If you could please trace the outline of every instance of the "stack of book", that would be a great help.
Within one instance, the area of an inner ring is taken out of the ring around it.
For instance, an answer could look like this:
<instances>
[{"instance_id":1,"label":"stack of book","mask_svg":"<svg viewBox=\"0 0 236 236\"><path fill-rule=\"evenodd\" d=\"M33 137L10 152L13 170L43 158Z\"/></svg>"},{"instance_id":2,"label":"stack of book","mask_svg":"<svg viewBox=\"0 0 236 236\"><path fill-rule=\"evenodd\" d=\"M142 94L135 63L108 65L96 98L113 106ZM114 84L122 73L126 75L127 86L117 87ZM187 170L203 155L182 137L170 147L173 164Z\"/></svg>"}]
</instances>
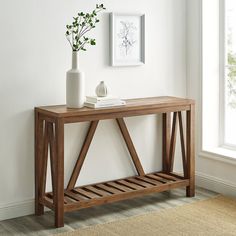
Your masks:
<instances>
[{"instance_id":1,"label":"stack of book","mask_svg":"<svg viewBox=\"0 0 236 236\"><path fill-rule=\"evenodd\" d=\"M126 102L117 97L111 96L102 97L94 96L86 96L86 101L84 105L87 107L92 108L103 108L107 107L122 106L126 104Z\"/></svg>"}]
</instances>

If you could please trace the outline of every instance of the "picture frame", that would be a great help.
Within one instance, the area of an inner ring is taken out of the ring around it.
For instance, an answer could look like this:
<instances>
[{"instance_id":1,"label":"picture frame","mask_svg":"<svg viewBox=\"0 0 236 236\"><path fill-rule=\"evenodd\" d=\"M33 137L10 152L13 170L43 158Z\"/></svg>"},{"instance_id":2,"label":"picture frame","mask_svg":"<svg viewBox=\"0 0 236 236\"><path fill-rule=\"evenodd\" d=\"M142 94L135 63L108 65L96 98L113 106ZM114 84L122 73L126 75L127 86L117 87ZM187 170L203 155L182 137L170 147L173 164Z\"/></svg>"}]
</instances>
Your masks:
<instances>
[{"instance_id":1,"label":"picture frame","mask_svg":"<svg viewBox=\"0 0 236 236\"><path fill-rule=\"evenodd\" d=\"M111 66L139 66L145 64L145 14L132 14L114 13L110 13L110 60Z\"/></svg>"}]
</instances>

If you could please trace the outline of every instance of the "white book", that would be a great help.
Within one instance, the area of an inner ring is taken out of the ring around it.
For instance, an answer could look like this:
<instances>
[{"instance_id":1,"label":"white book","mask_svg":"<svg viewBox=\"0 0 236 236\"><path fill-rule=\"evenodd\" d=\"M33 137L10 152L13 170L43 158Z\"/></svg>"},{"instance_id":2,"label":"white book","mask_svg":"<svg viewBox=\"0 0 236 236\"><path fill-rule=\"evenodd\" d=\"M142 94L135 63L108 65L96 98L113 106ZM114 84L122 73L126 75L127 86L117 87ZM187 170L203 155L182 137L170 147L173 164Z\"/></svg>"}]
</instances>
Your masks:
<instances>
[{"instance_id":1,"label":"white book","mask_svg":"<svg viewBox=\"0 0 236 236\"><path fill-rule=\"evenodd\" d=\"M98 102L102 102L106 103L104 102L109 101L115 102L120 101L120 98L118 97L112 96L110 95L105 97L91 96L86 96L86 101L89 102L97 103Z\"/></svg>"},{"instance_id":2,"label":"white book","mask_svg":"<svg viewBox=\"0 0 236 236\"><path fill-rule=\"evenodd\" d=\"M100 105L107 105L111 104L120 103L121 101L121 99L115 99L103 100L95 101L91 101L87 99L86 98L86 102L90 103L94 103Z\"/></svg>"},{"instance_id":3,"label":"white book","mask_svg":"<svg viewBox=\"0 0 236 236\"><path fill-rule=\"evenodd\" d=\"M122 106L126 105L126 102L122 100L120 100L120 102L113 103L107 104L102 104L87 102L84 103L85 106L91 108L104 108L109 107Z\"/></svg>"}]
</instances>

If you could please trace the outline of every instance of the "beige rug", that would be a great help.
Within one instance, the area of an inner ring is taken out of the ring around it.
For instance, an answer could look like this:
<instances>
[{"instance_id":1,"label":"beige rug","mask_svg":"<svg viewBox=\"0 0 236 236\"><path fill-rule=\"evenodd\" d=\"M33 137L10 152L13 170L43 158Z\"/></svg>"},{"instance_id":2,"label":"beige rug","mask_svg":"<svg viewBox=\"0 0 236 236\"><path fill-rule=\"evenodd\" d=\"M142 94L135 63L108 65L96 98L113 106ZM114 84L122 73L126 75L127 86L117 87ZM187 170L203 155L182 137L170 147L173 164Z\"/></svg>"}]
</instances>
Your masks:
<instances>
[{"instance_id":1,"label":"beige rug","mask_svg":"<svg viewBox=\"0 0 236 236\"><path fill-rule=\"evenodd\" d=\"M172 236L192 235L190 236L200 235L204 236L206 235L219 236L236 235L236 200L220 196L210 199L193 203L178 207L151 213L139 216L136 216L114 222L96 225L70 232L57 235L59 236L136 236Z\"/></svg>"}]
</instances>

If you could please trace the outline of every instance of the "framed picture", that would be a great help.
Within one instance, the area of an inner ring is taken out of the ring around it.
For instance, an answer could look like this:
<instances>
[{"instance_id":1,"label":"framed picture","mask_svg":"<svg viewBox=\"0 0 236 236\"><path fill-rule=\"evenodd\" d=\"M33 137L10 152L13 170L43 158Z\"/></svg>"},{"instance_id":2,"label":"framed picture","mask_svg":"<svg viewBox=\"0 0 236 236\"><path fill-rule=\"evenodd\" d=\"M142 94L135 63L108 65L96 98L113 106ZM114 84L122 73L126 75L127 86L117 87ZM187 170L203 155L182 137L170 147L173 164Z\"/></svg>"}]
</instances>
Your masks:
<instances>
[{"instance_id":1,"label":"framed picture","mask_svg":"<svg viewBox=\"0 0 236 236\"><path fill-rule=\"evenodd\" d=\"M143 65L145 62L145 14L126 14L110 13L110 40L111 66L132 66Z\"/></svg>"}]
</instances>

